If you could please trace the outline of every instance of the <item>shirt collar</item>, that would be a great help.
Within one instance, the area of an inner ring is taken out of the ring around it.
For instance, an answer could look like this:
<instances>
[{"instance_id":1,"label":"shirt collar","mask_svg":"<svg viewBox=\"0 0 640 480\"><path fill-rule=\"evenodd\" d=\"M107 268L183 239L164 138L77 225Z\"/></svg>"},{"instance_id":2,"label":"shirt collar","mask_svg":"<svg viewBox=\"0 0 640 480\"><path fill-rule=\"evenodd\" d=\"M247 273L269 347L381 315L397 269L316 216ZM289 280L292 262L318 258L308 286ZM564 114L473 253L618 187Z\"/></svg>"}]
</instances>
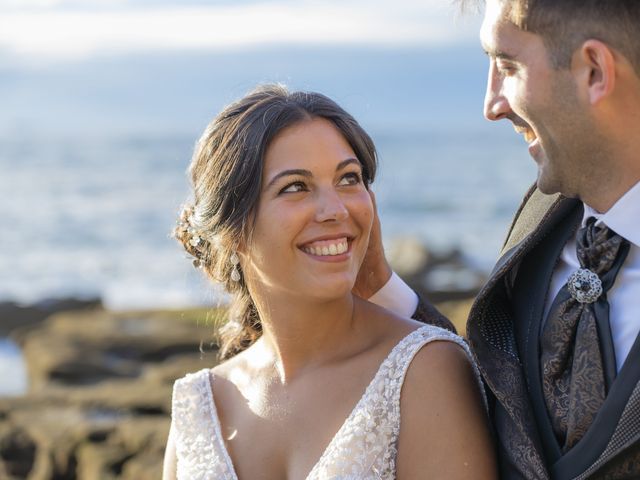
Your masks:
<instances>
[{"instance_id":1,"label":"shirt collar","mask_svg":"<svg viewBox=\"0 0 640 480\"><path fill-rule=\"evenodd\" d=\"M582 222L582 226L586 225L586 220L590 217L595 217L598 223L603 223L612 230L635 245L640 247L640 182L638 182L629 190L604 214L599 213L589 206L584 203L584 213Z\"/></svg>"}]
</instances>

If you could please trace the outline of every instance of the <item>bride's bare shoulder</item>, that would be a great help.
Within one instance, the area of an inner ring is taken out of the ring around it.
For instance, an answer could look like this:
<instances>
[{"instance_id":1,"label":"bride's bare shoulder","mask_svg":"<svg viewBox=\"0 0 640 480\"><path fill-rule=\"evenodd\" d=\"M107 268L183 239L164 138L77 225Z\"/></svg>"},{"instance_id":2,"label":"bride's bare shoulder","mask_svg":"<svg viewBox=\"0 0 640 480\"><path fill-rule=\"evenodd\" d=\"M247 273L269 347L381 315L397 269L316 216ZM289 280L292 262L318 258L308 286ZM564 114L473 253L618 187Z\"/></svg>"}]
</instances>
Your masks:
<instances>
[{"instance_id":1,"label":"bride's bare shoulder","mask_svg":"<svg viewBox=\"0 0 640 480\"><path fill-rule=\"evenodd\" d=\"M418 472L430 472L429 478L491 479L496 478L493 448L480 383L467 352L463 346L454 341L435 340L422 347L413 358L406 375L401 397L401 421L398 460L398 479L415 478ZM419 452L433 452L429 458L421 458Z\"/></svg>"}]
</instances>

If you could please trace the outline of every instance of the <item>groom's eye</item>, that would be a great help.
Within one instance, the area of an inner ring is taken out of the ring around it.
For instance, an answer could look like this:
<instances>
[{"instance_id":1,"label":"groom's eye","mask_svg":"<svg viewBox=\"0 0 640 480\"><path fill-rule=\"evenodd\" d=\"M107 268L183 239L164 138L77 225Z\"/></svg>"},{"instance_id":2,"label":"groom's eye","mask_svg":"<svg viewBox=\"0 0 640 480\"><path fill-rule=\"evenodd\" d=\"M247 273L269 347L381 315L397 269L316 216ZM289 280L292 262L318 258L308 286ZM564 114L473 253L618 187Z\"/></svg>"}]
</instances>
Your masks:
<instances>
[{"instance_id":1,"label":"groom's eye","mask_svg":"<svg viewBox=\"0 0 640 480\"><path fill-rule=\"evenodd\" d=\"M511 62L502 60L497 60L496 65L500 73L506 76L508 76L512 75L516 73L517 69L516 65Z\"/></svg>"}]
</instances>

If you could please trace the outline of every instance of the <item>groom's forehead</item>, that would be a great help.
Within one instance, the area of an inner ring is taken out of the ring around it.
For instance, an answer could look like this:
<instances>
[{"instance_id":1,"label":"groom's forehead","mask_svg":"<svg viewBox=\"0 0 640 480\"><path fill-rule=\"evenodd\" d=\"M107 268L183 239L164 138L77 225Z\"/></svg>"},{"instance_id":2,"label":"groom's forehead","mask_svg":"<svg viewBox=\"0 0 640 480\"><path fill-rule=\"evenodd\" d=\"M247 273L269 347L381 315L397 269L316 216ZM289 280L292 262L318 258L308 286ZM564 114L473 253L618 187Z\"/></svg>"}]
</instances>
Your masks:
<instances>
[{"instance_id":1,"label":"groom's forehead","mask_svg":"<svg viewBox=\"0 0 640 480\"><path fill-rule=\"evenodd\" d=\"M506 2L503 0L487 0L483 20L480 31L480 39L483 49L490 54L495 53L498 48L496 44L508 39L510 35L520 30L511 19L509 10L505 10L504 6Z\"/></svg>"},{"instance_id":2,"label":"groom's forehead","mask_svg":"<svg viewBox=\"0 0 640 480\"><path fill-rule=\"evenodd\" d=\"M531 2L527 0L484 0L484 8L483 21L490 19L495 22L501 21L502 22L510 23L520 29L526 23L527 15L531 8Z\"/></svg>"},{"instance_id":3,"label":"groom's forehead","mask_svg":"<svg viewBox=\"0 0 640 480\"><path fill-rule=\"evenodd\" d=\"M518 6L523 4L517 1L501 0L485 0L484 5L484 20L491 19L494 21L508 21L514 23L519 14L518 13L523 9Z\"/></svg>"}]
</instances>

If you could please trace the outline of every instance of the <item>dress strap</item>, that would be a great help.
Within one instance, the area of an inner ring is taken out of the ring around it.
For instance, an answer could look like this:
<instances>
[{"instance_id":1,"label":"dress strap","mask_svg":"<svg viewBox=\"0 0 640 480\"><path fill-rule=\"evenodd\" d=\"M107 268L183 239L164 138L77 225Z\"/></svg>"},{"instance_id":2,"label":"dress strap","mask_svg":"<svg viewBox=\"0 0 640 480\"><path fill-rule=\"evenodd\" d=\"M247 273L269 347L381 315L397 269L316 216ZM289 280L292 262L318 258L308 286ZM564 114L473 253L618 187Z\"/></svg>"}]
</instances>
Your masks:
<instances>
[{"instance_id":1,"label":"dress strap","mask_svg":"<svg viewBox=\"0 0 640 480\"><path fill-rule=\"evenodd\" d=\"M204 369L177 380L174 385L172 403L172 420L175 433L178 479L224 479L235 480L235 474L227 456L221 433L213 400L209 378L209 369Z\"/></svg>"},{"instance_id":2,"label":"dress strap","mask_svg":"<svg viewBox=\"0 0 640 480\"><path fill-rule=\"evenodd\" d=\"M447 330L430 325L425 325L406 336L393 350L385 362L380 369L385 370L384 375L388 380L385 391L392 415L400 416L400 395L407 371L415 355L426 345L435 341L448 341L456 344L464 350L471 364L485 403L485 410L487 407L481 375L474 361L470 350L466 342L459 336Z\"/></svg>"}]
</instances>

